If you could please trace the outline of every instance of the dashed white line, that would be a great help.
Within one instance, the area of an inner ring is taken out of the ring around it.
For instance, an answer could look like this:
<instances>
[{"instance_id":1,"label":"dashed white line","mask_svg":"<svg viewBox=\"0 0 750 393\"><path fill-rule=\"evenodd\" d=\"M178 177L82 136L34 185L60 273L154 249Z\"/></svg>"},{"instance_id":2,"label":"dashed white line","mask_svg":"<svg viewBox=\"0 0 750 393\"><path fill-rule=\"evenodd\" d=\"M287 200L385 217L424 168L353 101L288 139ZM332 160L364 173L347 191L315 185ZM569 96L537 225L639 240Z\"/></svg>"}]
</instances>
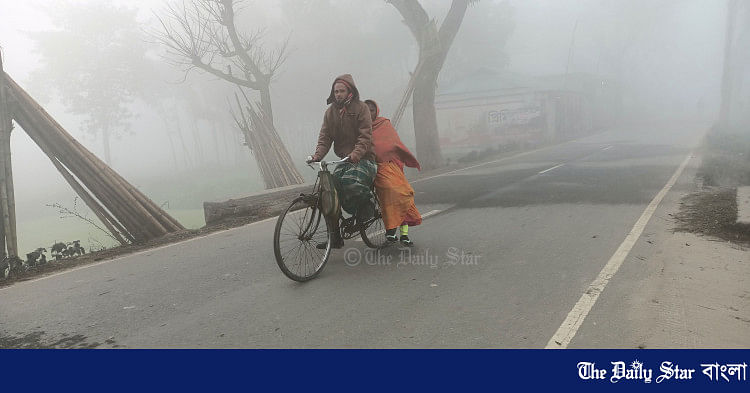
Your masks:
<instances>
[{"instance_id":1,"label":"dashed white line","mask_svg":"<svg viewBox=\"0 0 750 393\"><path fill-rule=\"evenodd\" d=\"M443 176L451 175L459 172L496 163L520 157L542 151L557 147L563 146L569 144L578 142L580 139L584 139L586 137L573 140L557 145L546 146L541 148L516 154L511 156L505 157L498 159L463 168L461 168L448 172L427 177L414 180L409 182L412 184L431 179Z\"/></svg>"},{"instance_id":2,"label":"dashed white line","mask_svg":"<svg viewBox=\"0 0 750 393\"><path fill-rule=\"evenodd\" d=\"M563 166L566 164L560 164L555 166L540 172L537 174L543 174L558 168Z\"/></svg>"},{"instance_id":3,"label":"dashed white line","mask_svg":"<svg viewBox=\"0 0 750 393\"><path fill-rule=\"evenodd\" d=\"M439 213L443 210L441 210L432 210L422 215L422 217L423 219L428 217ZM445 209L446 210L451 208L454 206L451 206Z\"/></svg>"},{"instance_id":4,"label":"dashed white line","mask_svg":"<svg viewBox=\"0 0 750 393\"><path fill-rule=\"evenodd\" d=\"M545 349L565 349L574 337L588 314L608 283L617 271L642 233L645 227L663 198L676 182L691 158L692 152L685 159L662 189L654 198L647 207L626 237L596 278L589 286L569 313L562 324L546 345Z\"/></svg>"}]
</instances>

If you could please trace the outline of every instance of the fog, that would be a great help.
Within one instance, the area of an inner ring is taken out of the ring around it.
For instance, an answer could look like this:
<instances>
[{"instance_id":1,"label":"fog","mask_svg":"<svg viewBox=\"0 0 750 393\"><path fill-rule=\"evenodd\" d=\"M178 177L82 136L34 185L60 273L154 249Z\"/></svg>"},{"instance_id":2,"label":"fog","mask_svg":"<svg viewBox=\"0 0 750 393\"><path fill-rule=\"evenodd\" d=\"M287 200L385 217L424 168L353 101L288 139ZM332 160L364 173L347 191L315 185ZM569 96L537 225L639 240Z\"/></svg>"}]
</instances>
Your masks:
<instances>
[{"instance_id":1,"label":"fog","mask_svg":"<svg viewBox=\"0 0 750 393\"><path fill-rule=\"evenodd\" d=\"M722 1L688 0L520 0L502 1L482 0L468 9L438 79L437 91L459 83L482 69L529 78L587 74L615 82L622 90L622 107L616 122L671 121L713 121L718 110L726 26L726 3ZM107 60L94 53L79 58L93 69L115 64L119 72L131 74L146 85L125 104L132 116L124 121L128 126L111 140L111 166L189 228L202 226L201 201L218 201L262 191L264 187L256 163L228 113L237 87L199 70L177 66L152 34L160 28L156 16L164 16L166 0L105 2L99 1L26 1L0 0L0 37L5 71L43 105L70 133L98 156L103 157L102 139L84 128L85 115L73 113L65 104L67 98L50 86L55 65L76 63L75 48L61 48L53 53L62 58L43 57L37 32L83 28L64 24L64 15L114 7L135 12L137 40L147 49L143 58ZM312 179L315 173L303 165L304 157L313 152L334 76L351 72L363 97L378 100L383 114L390 117L400 100L419 57L418 45L396 8L382 0L258 0L243 2L237 13L237 26L245 33L263 29L262 45L270 50L288 41L287 58L270 84L276 128L305 179ZM57 211L45 205L57 203L72 207L75 195L37 146L17 126L11 138L21 254L56 240L82 238L84 246L111 245L103 235L74 217L59 221ZM450 1L421 1L427 12L440 25L450 6ZM408 108L398 129L406 145L414 151L415 139L411 113ZM143 98L154 93L166 109L161 114L153 102ZM86 19L96 31L97 15L90 13Z\"/></svg>"}]
</instances>

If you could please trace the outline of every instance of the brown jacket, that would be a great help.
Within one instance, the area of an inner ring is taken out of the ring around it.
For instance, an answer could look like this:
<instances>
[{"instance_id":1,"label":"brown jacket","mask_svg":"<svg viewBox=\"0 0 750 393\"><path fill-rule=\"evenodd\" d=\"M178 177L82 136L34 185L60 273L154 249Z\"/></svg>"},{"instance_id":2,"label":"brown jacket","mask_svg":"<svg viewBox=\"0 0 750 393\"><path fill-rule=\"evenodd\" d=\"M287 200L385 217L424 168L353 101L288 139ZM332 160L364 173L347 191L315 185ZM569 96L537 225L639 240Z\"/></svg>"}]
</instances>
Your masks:
<instances>
[{"instance_id":1,"label":"brown jacket","mask_svg":"<svg viewBox=\"0 0 750 393\"><path fill-rule=\"evenodd\" d=\"M328 152L333 144L335 154L341 158L348 157L355 163L362 159L375 160L372 144L372 122L368 106L359 99L359 93L351 75L347 74L337 77L332 85L331 92L326 103L331 104L325 112L315 153L312 158L317 161L322 159ZM340 80L347 82L352 88L353 96L350 103L346 105L343 115L340 108L334 103L333 85Z\"/></svg>"}]
</instances>

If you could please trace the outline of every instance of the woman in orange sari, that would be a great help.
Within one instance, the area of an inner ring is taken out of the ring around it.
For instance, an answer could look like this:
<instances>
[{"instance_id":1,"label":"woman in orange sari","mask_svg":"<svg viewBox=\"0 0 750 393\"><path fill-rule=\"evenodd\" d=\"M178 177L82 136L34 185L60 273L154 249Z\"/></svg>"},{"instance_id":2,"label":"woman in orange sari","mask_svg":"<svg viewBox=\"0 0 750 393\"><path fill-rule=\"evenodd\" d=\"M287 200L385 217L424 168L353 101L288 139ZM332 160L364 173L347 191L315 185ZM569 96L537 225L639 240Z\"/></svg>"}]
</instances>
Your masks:
<instances>
[{"instance_id":1,"label":"woman in orange sari","mask_svg":"<svg viewBox=\"0 0 750 393\"><path fill-rule=\"evenodd\" d=\"M374 100L366 100L372 117L372 141L378 167L374 183L379 202L382 212L388 241L394 242L400 240L401 244L411 247L415 244L409 239L408 233L409 227L421 224L422 218L414 203L414 191L406 179L403 169L404 165L415 168L421 169L417 160L401 141L395 129L389 119L378 116L379 108ZM400 239L395 235L400 228Z\"/></svg>"}]
</instances>

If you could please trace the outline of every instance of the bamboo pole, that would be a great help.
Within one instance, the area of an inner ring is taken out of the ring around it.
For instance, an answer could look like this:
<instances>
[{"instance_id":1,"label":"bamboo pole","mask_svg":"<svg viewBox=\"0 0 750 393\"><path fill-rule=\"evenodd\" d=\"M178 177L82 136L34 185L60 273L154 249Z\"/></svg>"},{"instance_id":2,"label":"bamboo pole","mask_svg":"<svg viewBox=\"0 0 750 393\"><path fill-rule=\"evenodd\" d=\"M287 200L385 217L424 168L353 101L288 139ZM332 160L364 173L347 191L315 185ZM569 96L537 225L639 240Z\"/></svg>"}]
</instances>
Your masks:
<instances>
[{"instance_id":1,"label":"bamboo pole","mask_svg":"<svg viewBox=\"0 0 750 393\"><path fill-rule=\"evenodd\" d=\"M74 179L72 175L56 158L50 157L52 162L58 170L68 182L74 190L107 228L112 235L121 245L125 245L130 244L123 237L122 235L127 235L132 242L134 240L131 235L121 228L123 234L115 228L113 224L117 223L112 217L108 215L102 206Z\"/></svg>"},{"instance_id":2,"label":"bamboo pole","mask_svg":"<svg viewBox=\"0 0 750 393\"><path fill-rule=\"evenodd\" d=\"M92 178L97 178L107 187L112 188L116 196L125 199L125 206L133 208L140 218L140 227L152 237L159 237L168 231L151 215L147 211L127 189L118 180L105 175L106 171L101 169L107 166L67 133L60 125L6 74L6 78L10 83L13 90L19 97L19 106L24 107L37 113L38 117L42 123L46 124L46 129L55 131L48 134L57 138L64 148L70 149L74 154L57 155L67 166L72 167L65 161L77 158L81 159L84 168L88 168ZM86 182L87 177L79 174L79 178ZM94 192L94 187L86 186Z\"/></svg>"},{"instance_id":3,"label":"bamboo pole","mask_svg":"<svg viewBox=\"0 0 750 393\"><path fill-rule=\"evenodd\" d=\"M55 122L58 128L62 131L62 135L66 138L94 163L97 168L107 177L111 177L136 200L140 203L140 206L148 212L147 217L154 220L165 228L165 232L172 232L186 229L178 221L169 215L159 207L151 200L129 183L121 176L92 153L65 131L60 125Z\"/></svg>"},{"instance_id":4,"label":"bamboo pole","mask_svg":"<svg viewBox=\"0 0 750 393\"><path fill-rule=\"evenodd\" d=\"M145 228L154 233L154 237L159 237L168 232L166 228L152 215L147 211L139 199L138 194L132 192L133 188L129 183L120 180L120 176L110 176L115 171L107 171L108 166L71 136L58 124L54 122L66 142L71 145L78 155L82 157L95 169L94 173L102 178L116 190L116 194L122 195L126 200L126 205L134 208L141 217Z\"/></svg>"},{"instance_id":5,"label":"bamboo pole","mask_svg":"<svg viewBox=\"0 0 750 393\"><path fill-rule=\"evenodd\" d=\"M415 87L415 82L416 76L421 70L423 63L421 59L415 68L414 72L411 73L410 78L403 96L396 110L391 118L391 121L394 127L397 128L406 109L406 107L411 97Z\"/></svg>"},{"instance_id":6,"label":"bamboo pole","mask_svg":"<svg viewBox=\"0 0 750 393\"><path fill-rule=\"evenodd\" d=\"M17 239L15 231L15 213L10 210L14 208L12 182L12 175L8 176L9 170L8 166L10 157L9 144L6 146L5 140L7 135L8 142L11 131L12 123L8 102L8 95L5 78L0 78L0 188L0 213L2 214L4 253L7 247L7 256L11 257L18 256L17 247ZM5 75L3 68L2 54L0 52L0 76Z\"/></svg>"},{"instance_id":7,"label":"bamboo pole","mask_svg":"<svg viewBox=\"0 0 750 393\"><path fill-rule=\"evenodd\" d=\"M240 102L237 94L235 92L235 97L239 113L235 118L238 127L241 129L245 136L245 141L254 156L255 156L258 168L264 181L264 185L266 189L274 188L273 180L268 171L267 166L267 162L259 145L257 133L253 130L248 122L248 118L245 114L246 107ZM246 96L242 90L240 90L246 101L248 101Z\"/></svg>"},{"instance_id":8,"label":"bamboo pole","mask_svg":"<svg viewBox=\"0 0 750 393\"><path fill-rule=\"evenodd\" d=\"M279 174L278 169L279 168L278 155L273 153L275 152L275 147L272 139L267 129L264 128L258 114L250 104L248 104L247 110L250 117L250 123L255 132L261 140L261 142L264 160L267 164L270 177L273 183L273 188L276 188L283 184L285 179L284 176Z\"/></svg>"},{"instance_id":9,"label":"bamboo pole","mask_svg":"<svg viewBox=\"0 0 750 393\"><path fill-rule=\"evenodd\" d=\"M120 203L113 202L118 196L111 188L106 186L93 172L91 168L86 166L81 157L77 156L71 151L63 149L63 142L54 137L54 133L45 133L41 131L46 123L41 121L40 117L36 117L24 110L24 106L19 105L15 118L26 131L29 136L41 147L46 146L51 155L58 158L63 156L69 159L61 162L73 171L96 196L114 215L118 217L134 236L139 240L146 240L149 236L138 224L138 219L128 211L124 209L126 205L123 198Z\"/></svg>"},{"instance_id":10,"label":"bamboo pole","mask_svg":"<svg viewBox=\"0 0 750 393\"><path fill-rule=\"evenodd\" d=\"M58 169L77 192L82 191L81 197L90 202L95 201L72 176L73 172L103 204L93 203L89 206L105 224L119 227L114 232L121 232L133 240L137 238L144 240L162 235L166 233L184 228L180 223L165 212L153 202L105 164L79 143L66 131L32 98L6 74L2 72L2 82L6 83L18 102L21 121L27 124L27 131L37 144L46 146L48 155L54 164L64 166L65 170ZM14 205L13 200L8 201L7 191L4 198L0 194L0 205L4 200L6 205L10 202ZM119 219L114 219L109 213L105 213L107 209ZM9 214L7 227L12 227ZM0 167L0 174L7 172L7 164L5 172ZM0 164L7 163L8 157Z\"/></svg>"},{"instance_id":11,"label":"bamboo pole","mask_svg":"<svg viewBox=\"0 0 750 393\"><path fill-rule=\"evenodd\" d=\"M117 179L128 188L131 192L143 205L150 214L158 220L171 232L185 229L181 223L168 214L143 193L128 182L120 175L108 166L107 165L106 170L109 174Z\"/></svg>"},{"instance_id":12,"label":"bamboo pole","mask_svg":"<svg viewBox=\"0 0 750 393\"><path fill-rule=\"evenodd\" d=\"M258 111L254 111L254 115L257 120L258 125L263 129L263 132L268 138L274 154L274 160L277 164L276 169L277 176L284 179L282 186L285 186L294 184L292 178L294 174L286 164L286 155L282 152L286 150L282 145L280 138L274 126L269 121L267 114L264 112L262 107L258 105Z\"/></svg>"},{"instance_id":13,"label":"bamboo pole","mask_svg":"<svg viewBox=\"0 0 750 393\"><path fill-rule=\"evenodd\" d=\"M80 163L75 160L71 160L66 164L73 172L77 172L82 179L86 185L96 196L104 204L109 207L110 211L120 219L124 225L130 228L130 231L137 239L144 240L149 237L137 226L137 220L127 212L123 212L120 208L121 204L112 203L111 199L113 194L112 190L105 187L100 184L98 179L92 176L80 167ZM33 117L20 110L19 110L15 117L33 140L42 148L46 148L50 155L59 158L61 143L52 143L48 142L44 134L37 129L40 125L35 122ZM69 157L74 155L69 152L65 151L61 153Z\"/></svg>"},{"instance_id":14,"label":"bamboo pole","mask_svg":"<svg viewBox=\"0 0 750 393\"><path fill-rule=\"evenodd\" d=\"M115 239L123 245L129 244L122 236L127 237L130 242L134 242L135 238L116 220L112 216L109 212L94 199L73 176L54 155L44 141L35 141L40 148L48 157L74 190L107 228L111 233Z\"/></svg>"}]
</instances>

